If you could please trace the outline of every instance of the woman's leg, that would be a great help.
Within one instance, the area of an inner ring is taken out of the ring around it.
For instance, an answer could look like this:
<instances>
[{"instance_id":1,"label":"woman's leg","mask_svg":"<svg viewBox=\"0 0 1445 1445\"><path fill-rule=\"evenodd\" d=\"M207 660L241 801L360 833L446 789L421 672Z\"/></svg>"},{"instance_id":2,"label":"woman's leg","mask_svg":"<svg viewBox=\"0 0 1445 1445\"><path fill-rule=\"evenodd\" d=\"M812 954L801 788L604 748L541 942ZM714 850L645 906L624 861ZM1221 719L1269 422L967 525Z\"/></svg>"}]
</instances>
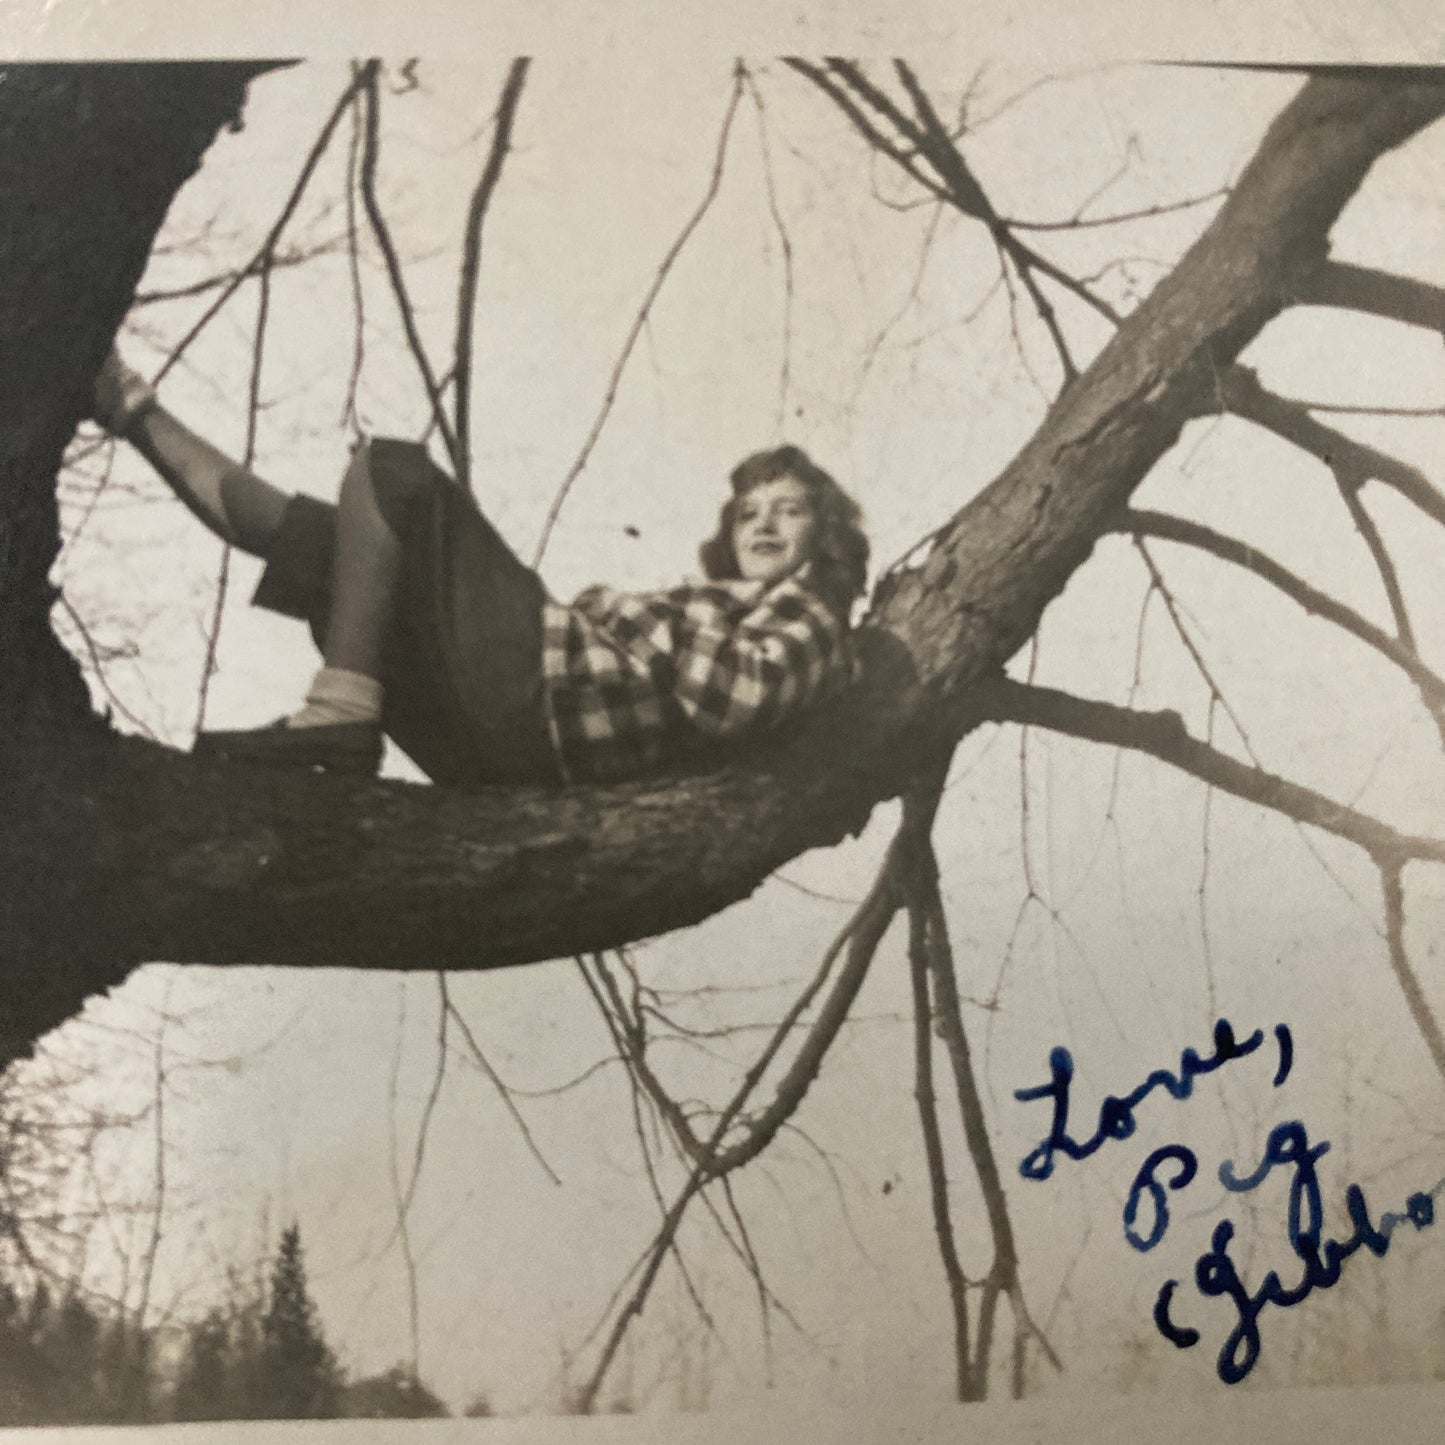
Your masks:
<instances>
[{"instance_id":1,"label":"woman's leg","mask_svg":"<svg viewBox=\"0 0 1445 1445\"><path fill-rule=\"evenodd\" d=\"M380 679L383 652L391 626L402 549L397 531L382 510L371 465L369 447L365 443L357 447L341 484L338 505L336 546L332 576L331 609L321 649L326 666Z\"/></svg>"},{"instance_id":2,"label":"woman's leg","mask_svg":"<svg viewBox=\"0 0 1445 1445\"><path fill-rule=\"evenodd\" d=\"M393 624L401 560L400 533L405 502L393 484L383 497L373 471L369 443L357 446L341 484L336 517L336 538L331 577L330 608L321 642L323 664L308 692L305 705L286 720L291 728L379 722L383 698L382 663Z\"/></svg>"},{"instance_id":3,"label":"woman's leg","mask_svg":"<svg viewBox=\"0 0 1445 1445\"><path fill-rule=\"evenodd\" d=\"M197 753L302 765L318 765L354 772L374 771L380 759L383 662L394 625L402 563L402 537L411 503L431 487L425 472L399 476L375 472L370 442L357 446L343 479L334 516L335 532L324 625L318 633L323 659L300 708L269 729L205 733L196 739Z\"/></svg>"},{"instance_id":4,"label":"woman's leg","mask_svg":"<svg viewBox=\"0 0 1445 1445\"><path fill-rule=\"evenodd\" d=\"M196 434L159 404L138 415L128 426L125 435L194 514L221 539L255 555L266 557L290 496L256 476Z\"/></svg>"}]
</instances>

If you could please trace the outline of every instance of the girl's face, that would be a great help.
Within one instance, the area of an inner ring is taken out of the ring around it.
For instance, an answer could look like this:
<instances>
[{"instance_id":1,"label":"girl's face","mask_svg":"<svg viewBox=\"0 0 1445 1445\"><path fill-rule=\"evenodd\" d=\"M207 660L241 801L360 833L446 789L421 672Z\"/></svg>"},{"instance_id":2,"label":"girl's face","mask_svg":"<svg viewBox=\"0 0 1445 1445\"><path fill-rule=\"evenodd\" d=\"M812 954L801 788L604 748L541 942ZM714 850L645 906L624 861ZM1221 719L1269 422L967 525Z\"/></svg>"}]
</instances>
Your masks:
<instances>
[{"instance_id":1,"label":"girl's face","mask_svg":"<svg viewBox=\"0 0 1445 1445\"><path fill-rule=\"evenodd\" d=\"M753 487L738 499L730 537L741 577L747 580L762 581L770 585L792 574L811 558L817 519L806 485L794 478L788 475Z\"/></svg>"}]
</instances>

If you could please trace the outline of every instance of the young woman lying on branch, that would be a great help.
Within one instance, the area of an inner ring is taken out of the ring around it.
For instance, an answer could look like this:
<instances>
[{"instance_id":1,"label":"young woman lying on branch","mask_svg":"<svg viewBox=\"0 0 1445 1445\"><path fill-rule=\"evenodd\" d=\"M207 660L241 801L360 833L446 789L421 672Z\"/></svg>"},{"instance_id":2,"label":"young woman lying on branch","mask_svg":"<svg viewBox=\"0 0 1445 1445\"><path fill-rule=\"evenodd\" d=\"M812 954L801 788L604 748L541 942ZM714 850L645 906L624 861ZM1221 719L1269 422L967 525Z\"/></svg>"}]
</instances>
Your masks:
<instances>
[{"instance_id":1,"label":"young woman lying on branch","mask_svg":"<svg viewBox=\"0 0 1445 1445\"><path fill-rule=\"evenodd\" d=\"M864 586L868 549L856 503L797 447L786 446L752 455L735 468L716 532L699 550L707 581L639 595L591 587L567 607L550 599L537 575L519 561L457 483L433 465L420 444L376 438L356 448L335 506L282 492L229 459L163 409L152 387L111 353L96 382L94 415L113 434L128 439L213 533L267 562L253 603L308 622L324 659L300 710L263 729L199 734L194 751L205 756L369 774L378 767L385 732L439 785L608 781L645 775L776 727L845 687L853 670L848 615Z\"/></svg>"}]
</instances>

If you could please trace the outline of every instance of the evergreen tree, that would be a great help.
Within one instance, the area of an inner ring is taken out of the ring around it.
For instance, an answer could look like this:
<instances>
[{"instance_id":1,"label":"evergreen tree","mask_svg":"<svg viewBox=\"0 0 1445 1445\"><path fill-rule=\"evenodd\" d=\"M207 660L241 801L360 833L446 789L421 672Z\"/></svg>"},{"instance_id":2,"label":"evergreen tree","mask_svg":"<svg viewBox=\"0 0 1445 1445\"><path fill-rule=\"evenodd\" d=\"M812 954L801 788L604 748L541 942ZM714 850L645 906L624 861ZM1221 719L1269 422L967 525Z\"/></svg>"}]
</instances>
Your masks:
<instances>
[{"instance_id":1,"label":"evergreen tree","mask_svg":"<svg viewBox=\"0 0 1445 1445\"><path fill-rule=\"evenodd\" d=\"M299 1225L293 1224L283 1233L273 1269L267 1309L262 1321L262 1369L259 1383L264 1393L256 1413L263 1418L337 1418L339 1409L342 1375L318 1323L316 1309L307 1288Z\"/></svg>"},{"instance_id":2,"label":"evergreen tree","mask_svg":"<svg viewBox=\"0 0 1445 1445\"><path fill-rule=\"evenodd\" d=\"M174 1391L172 1410L175 1419L184 1421L230 1419L235 1408L231 1333L223 1311L213 1308L203 1319L189 1330L185 1353Z\"/></svg>"}]
</instances>

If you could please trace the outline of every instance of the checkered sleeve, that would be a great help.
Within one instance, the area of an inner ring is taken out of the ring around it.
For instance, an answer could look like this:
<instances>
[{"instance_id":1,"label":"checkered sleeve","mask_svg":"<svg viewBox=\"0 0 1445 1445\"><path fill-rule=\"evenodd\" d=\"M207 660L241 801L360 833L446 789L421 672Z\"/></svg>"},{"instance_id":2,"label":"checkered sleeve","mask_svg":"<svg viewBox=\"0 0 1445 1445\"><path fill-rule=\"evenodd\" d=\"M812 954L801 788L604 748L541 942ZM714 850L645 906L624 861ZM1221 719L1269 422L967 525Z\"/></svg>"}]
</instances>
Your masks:
<instances>
[{"instance_id":1,"label":"checkered sleeve","mask_svg":"<svg viewBox=\"0 0 1445 1445\"><path fill-rule=\"evenodd\" d=\"M673 697L693 727L706 736L731 737L775 726L838 689L850 677L851 657L845 625L815 594L791 578L764 592L751 606L731 609L716 604L715 589L698 588L688 596L675 622Z\"/></svg>"}]
</instances>

